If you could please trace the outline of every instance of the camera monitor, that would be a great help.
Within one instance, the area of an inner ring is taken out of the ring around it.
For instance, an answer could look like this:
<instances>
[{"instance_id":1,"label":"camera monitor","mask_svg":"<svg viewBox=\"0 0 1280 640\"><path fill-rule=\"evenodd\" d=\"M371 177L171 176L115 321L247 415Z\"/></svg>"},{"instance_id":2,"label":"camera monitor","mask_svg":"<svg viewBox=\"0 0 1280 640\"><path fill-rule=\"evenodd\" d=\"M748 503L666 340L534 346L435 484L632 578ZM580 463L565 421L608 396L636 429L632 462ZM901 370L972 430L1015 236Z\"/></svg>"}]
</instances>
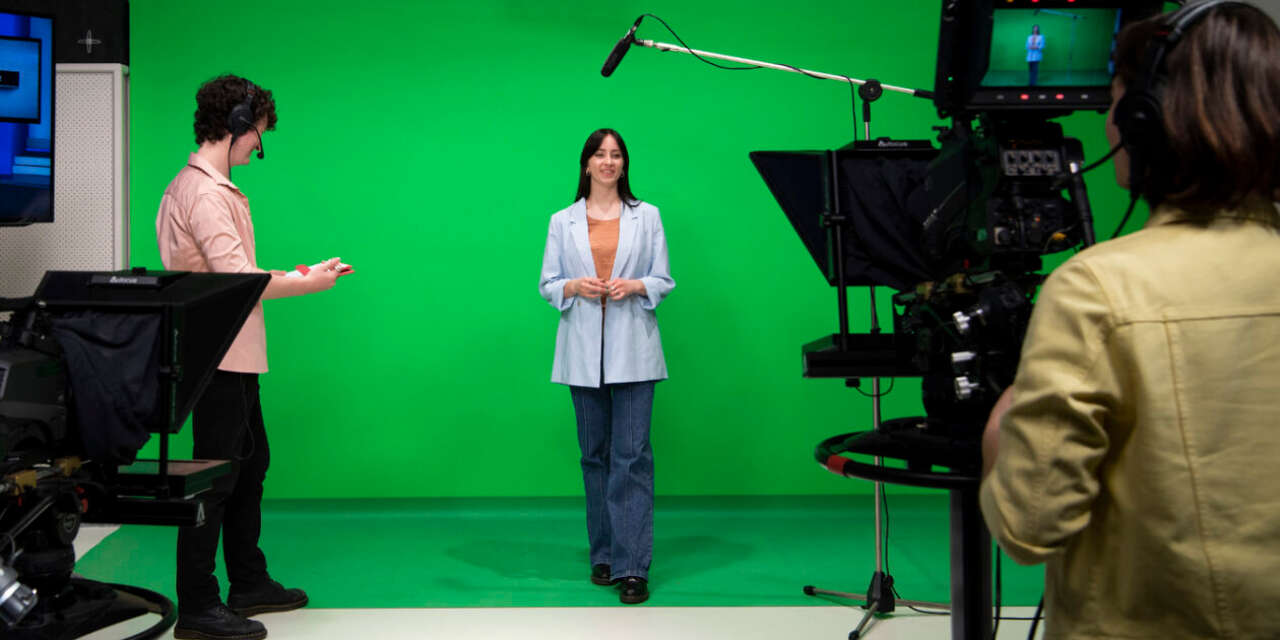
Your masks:
<instances>
[{"instance_id":1,"label":"camera monitor","mask_svg":"<svg viewBox=\"0 0 1280 640\"><path fill-rule=\"evenodd\" d=\"M46 16L0 11L0 226L53 221L53 174L54 104L53 19Z\"/></svg>"},{"instance_id":2,"label":"camera monitor","mask_svg":"<svg viewBox=\"0 0 1280 640\"><path fill-rule=\"evenodd\" d=\"M1157 13L1163 3L1150 0L980 0L943 6L934 101L943 117L958 111L1026 110L1043 111L1105 110L1110 105L1110 80L1113 73L1111 58L1116 37L1125 23Z\"/></svg>"}]
</instances>

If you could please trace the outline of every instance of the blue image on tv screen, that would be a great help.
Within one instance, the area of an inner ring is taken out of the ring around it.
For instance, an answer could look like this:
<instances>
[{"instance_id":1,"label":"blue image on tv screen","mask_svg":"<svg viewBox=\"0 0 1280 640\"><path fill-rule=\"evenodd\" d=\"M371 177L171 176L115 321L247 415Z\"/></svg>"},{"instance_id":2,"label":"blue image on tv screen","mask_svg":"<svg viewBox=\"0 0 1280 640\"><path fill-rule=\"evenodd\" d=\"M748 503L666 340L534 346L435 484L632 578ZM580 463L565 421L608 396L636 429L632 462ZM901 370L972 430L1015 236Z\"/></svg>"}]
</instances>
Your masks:
<instances>
[{"instance_id":1,"label":"blue image on tv screen","mask_svg":"<svg viewBox=\"0 0 1280 640\"><path fill-rule=\"evenodd\" d=\"M0 36L0 117L6 120L36 122L40 119L41 92L40 64L41 53L39 40L34 39Z\"/></svg>"},{"instance_id":2,"label":"blue image on tv screen","mask_svg":"<svg viewBox=\"0 0 1280 640\"><path fill-rule=\"evenodd\" d=\"M53 20L46 17L0 12L0 225L25 224L33 222L53 222L53 67Z\"/></svg>"}]
</instances>

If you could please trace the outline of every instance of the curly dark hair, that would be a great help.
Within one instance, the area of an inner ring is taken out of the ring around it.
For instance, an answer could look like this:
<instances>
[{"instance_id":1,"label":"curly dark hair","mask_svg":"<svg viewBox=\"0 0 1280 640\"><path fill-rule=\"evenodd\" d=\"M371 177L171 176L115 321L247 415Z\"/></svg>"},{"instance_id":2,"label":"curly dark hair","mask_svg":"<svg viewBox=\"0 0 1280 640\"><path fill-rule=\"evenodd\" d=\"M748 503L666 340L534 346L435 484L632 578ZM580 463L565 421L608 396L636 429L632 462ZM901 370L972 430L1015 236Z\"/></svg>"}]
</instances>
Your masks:
<instances>
[{"instance_id":1,"label":"curly dark hair","mask_svg":"<svg viewBox=\"0 0 1280 640\"><path fill-rule=\"evenodd\" d=\"M197 145L207 141L217 141L230 134L228 126L228 117L234 107L243 101L250 86L254 94L252 102L253 119L255 123L266 117L267 123L266 130L274 130L278 119L272 92L239 76L227 74L212 79L204 83L198 90L196 96L197 108L194 115L194 127Z\"/></svg>"}]
</instances>

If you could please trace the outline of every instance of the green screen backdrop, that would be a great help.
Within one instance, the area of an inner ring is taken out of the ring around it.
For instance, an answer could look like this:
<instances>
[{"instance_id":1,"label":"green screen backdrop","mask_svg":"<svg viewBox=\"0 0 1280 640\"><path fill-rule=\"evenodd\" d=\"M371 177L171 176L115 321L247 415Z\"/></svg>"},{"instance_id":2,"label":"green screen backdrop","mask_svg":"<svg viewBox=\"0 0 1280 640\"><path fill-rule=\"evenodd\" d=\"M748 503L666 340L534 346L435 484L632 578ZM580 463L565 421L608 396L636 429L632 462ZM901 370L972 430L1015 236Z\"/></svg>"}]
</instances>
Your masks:
<instances>
[{"instance_id":1,"label":"green screen backdrop","mask_svg":"<svg viewBox=\"0 0 1280 640\"><path fill-rule=\"evenodd\" d=\"M687 55L633 48L611 79L598 73L606 54L638 14L649 10L667 20L692 47L913 87L932 88L938 24L938 2L612 2L435 1L229 0L218 5L135 0L131 4L130 140L133 265L160 267L153 221L162 191L195 148L192 123L197 86L222 72L241 74L275 93L279 127L266 135L267 158L235 169L233 179L251 199L260 267L280 270L338 255L357 269L326 293L265 303L271 371L261 379L272 456L268 497L571 496L581 492L574 418L567 388L549 382L557 314L536 291L549 216L572 203L581 144L596 127L618 128L629 146L634 191L662 210L677 287L658 312L671 379L658 384L652 434L659 495L870 493L871 483L827 474L812 459L813 446L828 436L871 427L871 401L838 381L802 379L800 346L836 328L835 292L824 280L748 159L750 150L833 149L854 138L849 86L770 70L720 71ZM929 101L888 92L873 108L873 135L928 139L939 122ZM1100 229L1108 234L1127 202L1107 167L1088 176ZM1089 112L1064 119L1068 134L1081 138L1090 159L1104 154L1103 116ZM886 418L921 414L918 380L899 380L883 403ZM851 292L853 329L868 329L867 293ZM675 42L656 20L645 20L639 37ZM880 323L890 327L889 291L880 290ZM179 456L189 452L189 428L174 440Z\"/></svg>"}]
</instances>

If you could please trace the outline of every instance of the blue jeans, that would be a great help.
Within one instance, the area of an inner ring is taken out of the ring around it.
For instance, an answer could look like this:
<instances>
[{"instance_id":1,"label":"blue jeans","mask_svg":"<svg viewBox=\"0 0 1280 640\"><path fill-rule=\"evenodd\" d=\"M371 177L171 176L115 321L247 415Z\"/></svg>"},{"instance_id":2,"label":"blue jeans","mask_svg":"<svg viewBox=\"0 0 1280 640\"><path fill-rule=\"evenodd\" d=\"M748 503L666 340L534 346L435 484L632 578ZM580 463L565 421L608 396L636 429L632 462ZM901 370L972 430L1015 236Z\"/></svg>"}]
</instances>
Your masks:
<instances>
[{"instance_id":1,"label":"blue jeans","mask_svg":"<svg viewBox=\"0 0 1280 640\"><path fill-rule=\"evenodd\" d=\"M570 390L576 414L586 500L587 526L591 565L609 564L613 578L636 577L647 579L652 554L654 482L653 456L650 441L650 427L655 381L633 383L610 384L597 388L571 386Z\"/></svg>"},{"instance_id":2,"label":"blue jeans","mask_svg":"<svg viewBox=\"0 0 1280 640\"><path fill-rule=\"evenodd\" d=\"M1029 69L1029 86L1036 86L1038 81L1038 71L1039 61L1028 61Z\"/></svg>"}]
</instances>

